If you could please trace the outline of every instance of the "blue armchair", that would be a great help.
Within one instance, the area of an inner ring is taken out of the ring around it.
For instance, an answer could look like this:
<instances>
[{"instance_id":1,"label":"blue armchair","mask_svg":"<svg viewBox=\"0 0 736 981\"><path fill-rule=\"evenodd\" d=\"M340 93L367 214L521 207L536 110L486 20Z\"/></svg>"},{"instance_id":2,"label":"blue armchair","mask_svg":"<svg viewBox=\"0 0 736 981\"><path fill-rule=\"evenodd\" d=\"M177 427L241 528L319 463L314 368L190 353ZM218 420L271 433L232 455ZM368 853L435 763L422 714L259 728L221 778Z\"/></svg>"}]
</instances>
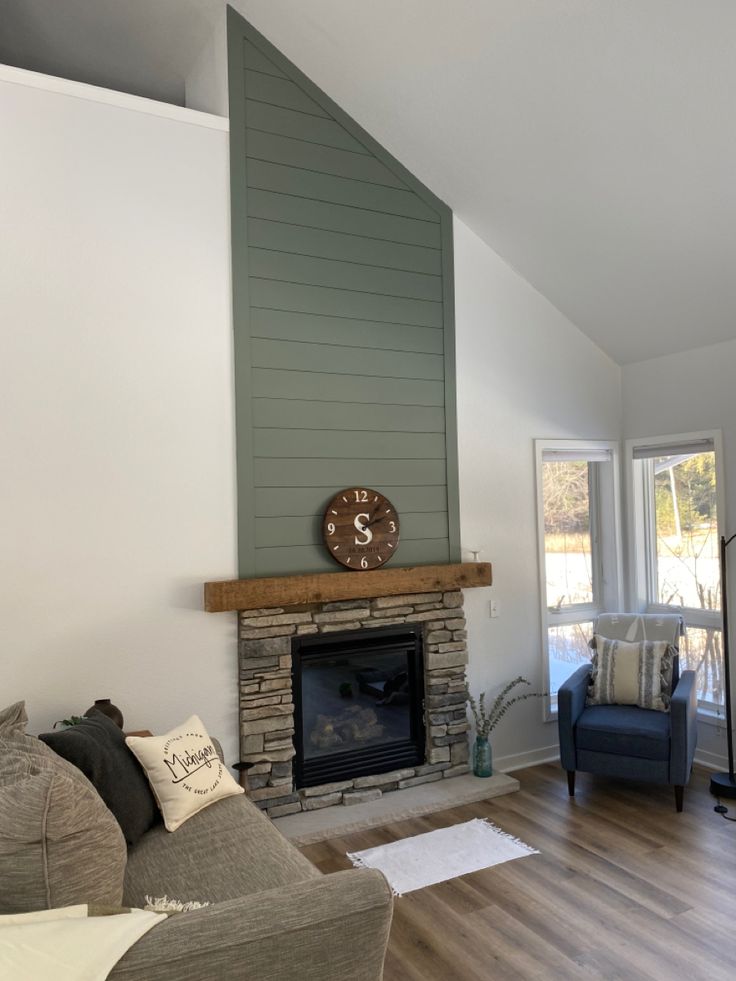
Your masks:
<instances>
[{"instance_id":1,"label":"blue armchair","mask_svg":"<svg viewBox=\"0 0 736 981\"><path fill-rule=\"evenodd\" d=\"M674 786L677 812L683 810L683 793L690 776L697 738L697 709L696 676L694 671L679 672L678 660L675 656L670 712L659 712L628 705L585 705L591 665L581 666L560 688L558 694L558 721L561 765L567 771L569 795L574 796L576 770L607 776L628 778ZM667 640L678 650L681 622L679 615L603 614L596 621L595 632L616 641Z\"/></svg>"}]
</instances>

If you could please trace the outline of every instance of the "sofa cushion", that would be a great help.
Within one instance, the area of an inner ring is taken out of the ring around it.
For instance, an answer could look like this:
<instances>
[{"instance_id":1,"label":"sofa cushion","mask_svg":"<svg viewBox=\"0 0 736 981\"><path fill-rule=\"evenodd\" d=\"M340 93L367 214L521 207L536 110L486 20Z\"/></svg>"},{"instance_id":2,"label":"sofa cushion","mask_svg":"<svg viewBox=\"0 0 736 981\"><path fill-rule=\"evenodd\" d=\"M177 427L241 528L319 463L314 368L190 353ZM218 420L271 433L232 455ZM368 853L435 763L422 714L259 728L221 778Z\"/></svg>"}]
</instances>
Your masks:
<instances>
[{"instance_id":1,"label":"sofa cushion","mask_svg":"<svg viewBox=\"0 0 736 981\"><path fill-rule=\"evenodd\" d=\"M192 817L174 834L168 834L161 825L149 831L129 853L125 879L124 901L126 905L138 906L143 904L146 895L155 896L167 895L181 901L222 902L264 890L284 886L320 876L320 872L292 845L276 829L268 818L243 795L220 800Z\"/></svg>"},{"instance_id":2,"label":"sofa cushion","mask_svg":"<svg viewBox=\"0 0 736 981\"><path fill-rule=\"evenodd\" d=\"M43 734L39 738L59 755L74 765L89 779L119 823L127 842L133 845L159 818L159 812L144 771L126 744L123 732L114 722L102 713L96 710L78 724L67 729Z\"/></svg>"},{"instance_id":3,"label":"sofa cushion","mask_svg":"<svg viewBox=\"0 0 736 981\"><path fill-rule=\"evenodd\" d=\"M670 714L626 705L587 706L580 716L576 725L576 744L578 748L603 753L662 761L670 758Z\"/></svg>"},{"instance_id":4,"label":"sofa cushion","mask_svg":"<svg viewBox=\"0 0 736 981\"><path fill-rule=\"evenodd\" d=\"M27 717L24 701L20 701L10 705L4 709L0 710L0 737L5 737L25 732L25 728L27 721Z\"/></svg>"},{"instance_id":5,"label":"sofa cushion","mask_svg":"<svg viewBox=\"0 0 736 981\"><path fill-rule=\"evenodd\" d=\"M0 740L12 740L13 749L22 753L25 757L42 762L52 762L60 772L64 772L72 779L78 777L88 783L77 767L62 758L43 742L36 737L24 732L28 721L24 702L20 702L0 712Z\"/></svg>"},{"instance_id":6,"label":"sofa cushion","mask_svg":"<svg viewBox=\"0 0 736 981\"><path fill-rule=\"evenodd\" d=\"M226 770L209 735L197 715L193 715L181 725L158 737L127 736L126 743L143 767L163 817L166 829L172 833L196 813L225 797L243 794L243 789Z\"/></svg>"},{"instance_id":7,"label":"sofa cushion","mask_svg":"<svg viewBox=\"0 0 736 981\"><path fill-rule=\"evenodd\" d=\"M120 905L126 858L126 846L118 824L97 793L82 774L74 775L65 760L58 765L49 749L44 746L44 752L27 751L25 743L32 738L21 734L21 738L0 737L0 913L16 913L83 903Z\"/></svg>"}]
</instances>

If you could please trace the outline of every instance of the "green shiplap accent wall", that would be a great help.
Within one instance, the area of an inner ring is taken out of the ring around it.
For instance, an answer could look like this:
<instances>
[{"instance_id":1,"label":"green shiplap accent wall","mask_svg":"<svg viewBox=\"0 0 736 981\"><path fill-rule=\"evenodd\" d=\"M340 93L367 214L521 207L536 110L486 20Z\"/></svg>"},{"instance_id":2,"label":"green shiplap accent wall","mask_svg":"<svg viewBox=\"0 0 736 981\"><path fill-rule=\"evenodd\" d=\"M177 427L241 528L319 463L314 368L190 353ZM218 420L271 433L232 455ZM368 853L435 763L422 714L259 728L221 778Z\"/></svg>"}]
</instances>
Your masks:
<instances>
[{"instance_id":1,"label":"green shiplap accent wall","mask_svg":"<svg viewBox=\"0 0 736 981\"><path fill-rule=\"evenodd\" d=\"M234 319L240 576L245 577L342 570L328 555L321 541L321 522L326 502L343 486L364 485L381 491L394 503L401 517L401 542L392 565L403 566L460 560L456 436L452 212L232 9L228 8Z\"/></svg>"}]
</instances>

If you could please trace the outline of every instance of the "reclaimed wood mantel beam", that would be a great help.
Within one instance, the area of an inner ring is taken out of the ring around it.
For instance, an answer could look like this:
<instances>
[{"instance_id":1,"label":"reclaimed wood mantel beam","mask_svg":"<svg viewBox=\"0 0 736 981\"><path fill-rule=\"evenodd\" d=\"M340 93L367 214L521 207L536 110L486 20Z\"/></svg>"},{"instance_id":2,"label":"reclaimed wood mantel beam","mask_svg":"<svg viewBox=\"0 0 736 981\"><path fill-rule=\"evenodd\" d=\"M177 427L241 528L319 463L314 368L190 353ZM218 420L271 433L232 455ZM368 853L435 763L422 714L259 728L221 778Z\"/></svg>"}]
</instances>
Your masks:
<instances>
[{"instance_id":1,"label":"reclaimed wood mantel beam","mask_svg":"<svg viewBox=\"0 0 736 981\"><path fill-rule=\"evenodd\" d=\"M204 586L204 607L207 612L219 612L291 606L394 595L439 592L492 585L492 568L490 563L465 563L411 567L360 572L330 573L208 582Z\"/></svg>"}]
</instances>

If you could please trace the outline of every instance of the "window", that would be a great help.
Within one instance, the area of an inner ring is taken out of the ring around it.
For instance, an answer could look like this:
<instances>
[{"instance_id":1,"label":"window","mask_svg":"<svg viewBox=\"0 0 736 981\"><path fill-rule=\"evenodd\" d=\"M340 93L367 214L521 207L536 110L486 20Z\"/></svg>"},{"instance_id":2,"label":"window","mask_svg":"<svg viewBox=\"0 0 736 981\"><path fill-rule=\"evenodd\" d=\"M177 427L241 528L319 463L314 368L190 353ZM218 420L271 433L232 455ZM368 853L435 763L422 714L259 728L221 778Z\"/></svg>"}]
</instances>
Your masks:
<instances>
[{"instance_id":1,"label":"window","mask_svg":"<svg viewBox=\"0 0 736 981\"><path fill-rule=\"evenodd\" d=\"M559 441L538 440L537 445L538 516L545 671L549 696L547 708L549 716L556 713L557 691L566 678L590 658L589 642L595 617L604 609L617 607L619 593L618 530L617 513L618 493L616 444L605 442Z\"/></svg>"},{"instance_id":2,"label":"window","mask_svg":"<svg viewBox=\"0 0 736 981\"><path fill-rule=\"evenodd\" d=\"M649 612L681 610L686 626L686 634L680 645L680 667L697 671L699 706L703 712L718 713L724 705L719 551L720 443L720 433L711 433L652 441L630 441L634 509L633 544L636 607Z\"/></svg>"}]
</instances>

